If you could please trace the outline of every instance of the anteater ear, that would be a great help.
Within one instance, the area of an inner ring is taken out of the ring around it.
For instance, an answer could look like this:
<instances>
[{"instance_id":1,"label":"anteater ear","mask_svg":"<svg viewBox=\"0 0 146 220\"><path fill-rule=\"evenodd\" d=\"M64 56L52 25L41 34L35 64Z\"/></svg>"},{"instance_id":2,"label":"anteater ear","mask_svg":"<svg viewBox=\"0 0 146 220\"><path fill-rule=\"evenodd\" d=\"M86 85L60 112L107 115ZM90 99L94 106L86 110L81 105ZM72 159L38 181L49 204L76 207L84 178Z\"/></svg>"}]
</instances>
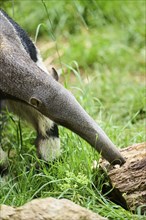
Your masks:
<instances>
[{"instance_id":1,"label":"anteater ear","mask_svg":"<svg viewBox=\"0 0 146 220\"><path fill-rule=\"evenodd\" d=\"M36 108L39 108L40 107L42 103L40 99L39 101L39 99L35 97L31 97L29 100L29 103Z\"/></svg>"},{"instance_id":2,"label":"anteater ear","mask_svg":"<svg viewBox=\"0 0 146 220\"><path fill-rule=\"evenodd\" d=\"M57 81L59 80L59 75L55 69L55 68L52 67L51 72L52 77Z\"/></svg>"}]
</instances>

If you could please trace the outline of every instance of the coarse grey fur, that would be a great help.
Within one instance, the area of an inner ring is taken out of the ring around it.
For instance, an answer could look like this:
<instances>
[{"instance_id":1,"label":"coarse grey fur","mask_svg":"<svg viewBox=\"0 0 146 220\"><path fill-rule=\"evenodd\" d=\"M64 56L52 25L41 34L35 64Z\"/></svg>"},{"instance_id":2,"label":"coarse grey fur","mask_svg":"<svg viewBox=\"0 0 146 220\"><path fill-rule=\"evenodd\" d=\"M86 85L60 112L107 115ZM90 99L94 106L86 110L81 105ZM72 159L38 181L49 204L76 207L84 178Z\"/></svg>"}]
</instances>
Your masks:
<instances>
[{"instance_id":1,"label":"coarse grey fur","mask_svg":"<svg viewBox=\"0 0 146 220\"><path fill-rule=\"evenodd\" d=\"M35 143L37 148L38 156L47 161L51 161L60 155L61 151L60 150L60 145L59 134L57 125L48 118L43 115L38 111L30 106L25 104L24 102L18 102L17 100L11 99L4 99L6 100L1 101L1 105L6 108L27 121L34 127L37 132L37 137ZM3 27L3 31L6 32L6 28L13 27L13 30L16 38L19 38L21 44L21 48L23 48L34 62L36 63L38 67L48 74L53 75L53 77L58 81L58 77L56 73L54 68L52 68L52 72L50 73L49 73L44 65L40 56L38 50L27 35L22 28L17 25L4 11L1 11L1 18L0 16L1 23L5 26L5 30ZM19 62L19 58L18 57L17 62Z\"/></svg>"},{"instance_id":2,"label":"coarse grey fur","mask_svg":"<svg viewBox=\"0 0 146 220\"><path fill-rule=\"evenodd\" d=\"M67 128L76 133L84 139L100 153L108 161L113 164L122 164L126 161L122 156L119 151L107 136L104 132L96 123L85 111L76 100L73 95L60 84L51 76L37 66L37 64L31 59L29 55L24 48L13 26L5 17L1 11L0 13L1 24L0 43L0 94L3 99L7 98L19 103L24 106L29 106L28 109L35 109L35 110L56 123L61 125Z\"/></svg>"}]
</instances>

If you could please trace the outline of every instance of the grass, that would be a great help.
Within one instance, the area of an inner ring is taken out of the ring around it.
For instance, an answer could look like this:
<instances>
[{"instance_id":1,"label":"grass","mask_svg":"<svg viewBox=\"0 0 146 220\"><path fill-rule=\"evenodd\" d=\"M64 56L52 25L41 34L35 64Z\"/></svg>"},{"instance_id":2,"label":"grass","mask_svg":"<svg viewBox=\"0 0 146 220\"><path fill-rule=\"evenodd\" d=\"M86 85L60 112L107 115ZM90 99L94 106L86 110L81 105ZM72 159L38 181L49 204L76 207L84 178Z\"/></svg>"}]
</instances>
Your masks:
<instances>
[{"instance_id":1,"label":"grass","mask_svg":"<svg viewBox=\"0 0 146 220\"><path fill-rule=\"evenodd\" d=\"M17 22L23 26L34 39L36 30L39 24L42 24L38 32L37 44L40 49L46 65L54 65L61 74L60 81L67 89L71 90L77 99L84 108L105 131L115 144L119 147L125 147L136 143L145 141L145 133L144 129L146 112L145 99L145 62L144 41L145 3L143 0L137 1L102 1L92 0L92 5L87 1L67 1L62 1L42 1L36 1L33 3L30 1L13 1L14 5L14 17ZM9 166L9 174L6 178L1 180L0 203L17 206L22 205L31 199L51 196L57 198L67 198L104 216L114 220L118 220L145 219L140 215L140 211L136 210L134 214L109 201L106 196L101 194L104 178L99 172L99 170L93 171L91 167L94 160L99 160L99 155L87 143L71 132L64 128L60 127L60 135L63 152L61 158L54 163L47 165L42 161L37 158L34 145L35 133L25 122L21 121L9 113L7 113L8 123L4 123L1 140L1 144L4 149L9 149L10 153ZM3 8L12 16L12 1L1 2ZM36 169L36 163L39 164L39 170ZM99 175L98 179L95 177Z\"/></svg>"}]
</instances>

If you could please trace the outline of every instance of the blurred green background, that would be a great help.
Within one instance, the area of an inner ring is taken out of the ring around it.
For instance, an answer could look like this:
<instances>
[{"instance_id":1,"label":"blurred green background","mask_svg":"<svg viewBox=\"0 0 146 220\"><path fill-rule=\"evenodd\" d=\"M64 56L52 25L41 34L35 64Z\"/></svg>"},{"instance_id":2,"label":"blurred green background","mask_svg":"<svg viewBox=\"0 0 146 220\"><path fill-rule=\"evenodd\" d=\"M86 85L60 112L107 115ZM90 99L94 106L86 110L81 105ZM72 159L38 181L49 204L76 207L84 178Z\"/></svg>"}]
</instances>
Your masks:
<instances>
[{"instance_id":1,"label":"blurred green background","mask_svg":"<svg viewBox=\"0 0 146 220\"><path fill-rule=\"evenodd\" d=\"M145 118L146 109L145 108L144 90L145 84L145 1L141 0L49 0L13 0L1 1L1 7L23 27L36 43L41 53L47 67L55 66L61 75L60 82L74 93L79 101L88 112L96 119L106 122L107 117L112 117L113 123L118 122L124 126L128 126ZM139 126L143 126L143 121L140 121ZM121 145L130 144L129 141Z\"/></svg>"}]
</instances>

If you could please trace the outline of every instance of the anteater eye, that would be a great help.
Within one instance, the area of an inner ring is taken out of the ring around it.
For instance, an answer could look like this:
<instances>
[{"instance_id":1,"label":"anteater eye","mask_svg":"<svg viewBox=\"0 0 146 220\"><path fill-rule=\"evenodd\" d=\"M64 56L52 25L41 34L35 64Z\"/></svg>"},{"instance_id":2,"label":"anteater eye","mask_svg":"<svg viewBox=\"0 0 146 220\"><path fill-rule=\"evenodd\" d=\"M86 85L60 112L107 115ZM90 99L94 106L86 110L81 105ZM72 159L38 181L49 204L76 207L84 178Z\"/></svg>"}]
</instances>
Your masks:
<instances>
[{"instance_id":1,"label":"anteater eye","mask_svg":"<svg viewBox=\"0 0 146 220\"><path fill-rule=\"evenodd\" d=\"M34 97L31 97L29 101L31 105L32 105L37 108L41 106L42 102L38 99Z\"/></svg>"}]
</instances>

